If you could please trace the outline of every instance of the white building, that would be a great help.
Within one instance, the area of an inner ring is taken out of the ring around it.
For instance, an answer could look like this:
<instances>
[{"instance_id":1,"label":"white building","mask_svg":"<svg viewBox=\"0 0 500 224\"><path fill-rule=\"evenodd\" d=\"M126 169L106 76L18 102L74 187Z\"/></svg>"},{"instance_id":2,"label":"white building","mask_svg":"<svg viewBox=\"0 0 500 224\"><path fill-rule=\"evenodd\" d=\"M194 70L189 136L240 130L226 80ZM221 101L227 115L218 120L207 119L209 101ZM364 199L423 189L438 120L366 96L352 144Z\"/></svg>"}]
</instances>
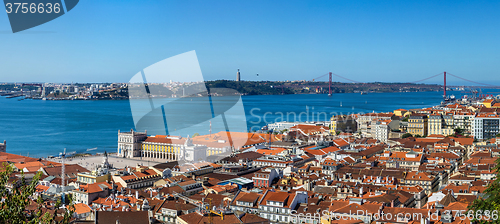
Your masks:
<instances>
[{"instance_id":1,"label":"white building","mask_svg":"<svg viewBox=\"0 0 500 224\"><path fill-rule=\"evenodd\" d=\"M0 143L0 152L6 152L6 142L4 139L3 143L4 144Z\"/></svg>"},{"instance_id":2,"label":"white building","mask_svg":"<svg viewBox=\"0 0 500 224\"><path fill-rule=\"evenodd\" d=\"M388 121L378 121L372 126L374 130L373 132L374 134L374 138L382 142L387 142L390 130L388 123L390 120Z\"/></svg>"},{"instance_id":3,"label":"white building","mask_svg":"<svg viewBox=\"0 0 500 224\"><path fill-rule=\"evenodd\" d=\"M472 122L472 134L474 138L482 140L483 139L489 139L494 138L498 133L499 135L500 123L500 117L498 114L494 113L486 113L482 114L477 114L474 118Z\"/></svg>"},{"instance_id":4,"label":"white building","mask_svg":"<svg viewBox=\"0 0 500 224\"><path fill-rule=\"evenodd\" d=\"M130 132L122 132L118 131L118 149L117 153L118 157L123 157L130 158L137 157L141 156L141 149L142 143L147 137L147 132L136 132L132 128Z\"/></svg>"}]
</instances>

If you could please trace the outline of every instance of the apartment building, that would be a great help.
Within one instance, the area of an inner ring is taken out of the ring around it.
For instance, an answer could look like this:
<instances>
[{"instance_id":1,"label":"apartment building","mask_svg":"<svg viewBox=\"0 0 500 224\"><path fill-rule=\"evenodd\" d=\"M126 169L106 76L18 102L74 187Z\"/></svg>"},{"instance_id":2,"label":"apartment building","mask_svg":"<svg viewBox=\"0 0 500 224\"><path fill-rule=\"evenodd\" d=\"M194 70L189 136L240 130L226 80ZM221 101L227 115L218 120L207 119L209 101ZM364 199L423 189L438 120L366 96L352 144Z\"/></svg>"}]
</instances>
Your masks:
<instances>
[{"instance_id":1,"label":"apartment building","mask_svg":"<svg viewBox=\"0 0 500 224\"><path fill-rule=\"evenodd\" d=\"M493 113L485 113L477 114L474 118L472 124L472 134L474 138L482 140L485 139L489 139L494 138L498 133L499 135L500 123L500 115L499 115L495 112Z\"/></svg>"},{"instance_id":2,"label":"apartment building","mask_svg":"<svg viewBox=\"0 0 500 224\"><path fill-rule=\"evenodd\" d=\"M438 190L439 184L439 180L438 176L429 174L430 173L416 171L412 171L407 173L404 180L402 184L409 186L420 186L425 189L426 194L430 194L431 192L435 192Z\"/></svg>"},{"instance_id":3,"label":"apartment building","mask_svg":"<svg viewBox=\"0 0 500 224\"><path fill-rule=\"evenodd\" d=\"M263 196L258 206L259 210L259 215L263 218L267 219L274 223L289 223L293 220L291 219L292 211L301 203L307 203L307 199L308 197L307 192L297 191L295 193L281 192L275 192L268 190Z\"/></svg>"},{"instance_id":4,"label":"apartment building","mask_svg":"<svg viewBox=\"0 0 500 224\"><path fill-rule=\"evenodd\" d=\"M241 211L254 214L258 213L258 204L259 200L264 195L253 192L247 192L239 191L231 202L229 206L231 210L236 211Z\"/></svg>"},{"instance_id":5,"label":"apartment building","mask_svg":"<svg viewBox=\"0 0 500 224\"><path fill-rule=\"evenodd\" d=\"M428 134L428 116L424 114L414 114L409 117L408 122L408 133L413 134L411 135L427 136Z\"/></svg>"}]
</instances>

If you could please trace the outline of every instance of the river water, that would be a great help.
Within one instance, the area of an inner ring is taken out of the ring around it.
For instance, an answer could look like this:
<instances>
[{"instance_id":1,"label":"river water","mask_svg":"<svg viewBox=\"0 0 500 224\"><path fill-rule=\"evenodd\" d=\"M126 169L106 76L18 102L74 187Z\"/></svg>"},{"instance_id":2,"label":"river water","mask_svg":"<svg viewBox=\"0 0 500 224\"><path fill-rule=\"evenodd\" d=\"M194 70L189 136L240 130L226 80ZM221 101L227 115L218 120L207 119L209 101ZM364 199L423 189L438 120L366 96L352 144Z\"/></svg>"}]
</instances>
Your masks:
<instances>
[{"instance_id":1,"label":"river water","mask_svg":"<svg viewBox=\"0 0 500 224\"><path fill-rule=\"evenodd\" d=\"M7 140L7 152L35 157L42 157L59 154L65 147L68 152L91 152L116 151L118 130L125 131L135 127L130 104L128 100L70 101L19 100L15 98L8 99L0 96L0 141ZM311 121L328 120L333 114L342 114L392 111L400 108L407 109L428 107L439 104L442 99L442 92L406 92L402 93L371 93L362 95L358 93L335 94L330 97L323 94L298 95L242 96L241 113L233 113L225 116L231 131L241 131L251 129L258 129L268 122L285 120L300 121ZM210 122L206 121L177 130L173 127L169 127L169 134L185 136L196 133L203 134L208 134L210 130ZM184 111L182 105L175 110L175 119L177 123L185 121L189 121L211 111L196 111L187 106ZM225 130L225 124L214 120L211 129L213 133ZM165 134L165 130L157 130L150 128L147 134ZM450 91L449 93L459 97L464 93ZM164 99L165 104L175 99ZM165 107L165 113L169 113L169 109ZM193 98L194 105L198 99Z\"/></svg>"}]
</instances>

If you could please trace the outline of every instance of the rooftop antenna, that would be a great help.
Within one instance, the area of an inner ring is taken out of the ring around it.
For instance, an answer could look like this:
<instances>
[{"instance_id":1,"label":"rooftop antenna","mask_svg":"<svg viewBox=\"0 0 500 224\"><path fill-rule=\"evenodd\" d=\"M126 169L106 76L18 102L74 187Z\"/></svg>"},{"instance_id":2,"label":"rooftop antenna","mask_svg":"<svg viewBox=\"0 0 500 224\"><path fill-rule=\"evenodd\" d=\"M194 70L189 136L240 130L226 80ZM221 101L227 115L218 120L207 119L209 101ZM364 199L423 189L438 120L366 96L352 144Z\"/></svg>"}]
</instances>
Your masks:
<instances>
[{"instance_id":1,"label":"rooftop antenna","mask_svg":"<svg viewBox=\"0 0 500 224\"><path fill-rule=\"evenodd\" d=\"M210 130L209 131L210 135L209 135L211 138L212 130L212 124L210 120Z\"/></svg>"}]
</instances>

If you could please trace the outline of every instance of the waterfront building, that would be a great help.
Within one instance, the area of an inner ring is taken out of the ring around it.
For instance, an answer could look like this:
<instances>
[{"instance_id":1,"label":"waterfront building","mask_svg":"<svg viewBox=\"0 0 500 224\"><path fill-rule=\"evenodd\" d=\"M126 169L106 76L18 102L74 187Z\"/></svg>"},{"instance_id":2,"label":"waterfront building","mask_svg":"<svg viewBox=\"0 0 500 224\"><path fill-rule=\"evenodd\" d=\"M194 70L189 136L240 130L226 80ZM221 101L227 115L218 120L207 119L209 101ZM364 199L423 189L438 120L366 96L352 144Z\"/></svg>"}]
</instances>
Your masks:
<instances>
[{"instance_id":1,"label":"waterfront building","mask_svg":"<svg viewBox=\"0 0 500 224\"><path fill-rule=\"evenodd\" d=\"M168 161L175 161L179 159L182 155L183 147L186 141L187 140L181 137L173 136L158 135L156 136L152 136L148 137L142 142L141 149L141 157L151 158L164 159Z\"/></svg>"},{"instance_id":2,"label":"waterfront building","mask_svg":"<svg viewBox=\"0 0 500 224\"><path fill-rule=\"evenodd\" d=\"M427 115L423 114L414 114L409 117L408 122L408 133L409 133L415 136L415 135L426 136L428 135L428 119Z\"/></svg>"},{"instance_id":3,"label":"waterfront building","mask_svg":"<svg viewBox=\"0 0 500 224\"><path fill-rule=\"evenodd\" d=\"M500 116L495 112L493 113L485 113L477 114L474 118L472 122L472 135L477 139L489 139L494 138L498 133L499 135L500 125Z\"/></svg>"},{"instance_id":4,"label":"waterfront building","mask_svg":"<svg viewBox=\"0 0 500 224\"><path fill-rule=\"evenodd\" d=\"M6 152L6 140L4 140L2 145L2 143L0 143L0 152Z\"/></svg>"},{"instance_id":5,"label":"waterfront building","mask_svg":"<svg viewBox=\"0 0 500 224\"><path fill-rule=\"evenodd\" d=\"M141 147L142 143L147 137L147 131L143 132L136 132L132 128L130 132L122 132L118 131L118 151L117 153L118 157L123 157L130 158L137 157L141 156Z\"/></svg>"},{"instance_id":6,"label":"waterfront building","mask_svg":"<svg viewBox=\"0 0 500 224\"><path fill-rule=\"evenodd\" d=\"M290 128L290 131L296 131L304 135L305 136L311 137L316 136L324 136L329 135L329 128L325 126L320 125L308 124L300 124Z\"/></svg>"},{"instance_id":7,"label":"waterfront building","mask_svg":"<svg viewBox=\"0 0 500 224\"><path fill-rule=\"evenodd\" d=\"M227 154L236 151L271 142L277 142L282 141L283 135L274 135L257 133L235 132L227 132L223 131L214 134L206 135L199 135L192 138L185 138L178 136L174 136L160 135L145 137L141 135L139 139L140 148L139 153L133 153L132 157L142 157L160 159L170 161L185 160L189 162L193 162L205 160L210 156ZM130 143L131 133L127 134L119 133L119 139L118 143L121 148L134 148L130 151L136 152L138 145ZM120 139L124 135L129 139Z\"/></svg>"},{"instance_id":8,"label":"waterfront building","mask_svg":"<svg viewBox=\"0 0 500 224\"><path fill-rule=\"evenodd\" d=\"M273 131L277 132L285 130L290 130L290 128L300 124L305 125L310 124L311 123L301 122L296 122L280 121L282 122L278 122L272 123L267 125L269 130L273 130Z\"/></svg>"}]
</instances>

